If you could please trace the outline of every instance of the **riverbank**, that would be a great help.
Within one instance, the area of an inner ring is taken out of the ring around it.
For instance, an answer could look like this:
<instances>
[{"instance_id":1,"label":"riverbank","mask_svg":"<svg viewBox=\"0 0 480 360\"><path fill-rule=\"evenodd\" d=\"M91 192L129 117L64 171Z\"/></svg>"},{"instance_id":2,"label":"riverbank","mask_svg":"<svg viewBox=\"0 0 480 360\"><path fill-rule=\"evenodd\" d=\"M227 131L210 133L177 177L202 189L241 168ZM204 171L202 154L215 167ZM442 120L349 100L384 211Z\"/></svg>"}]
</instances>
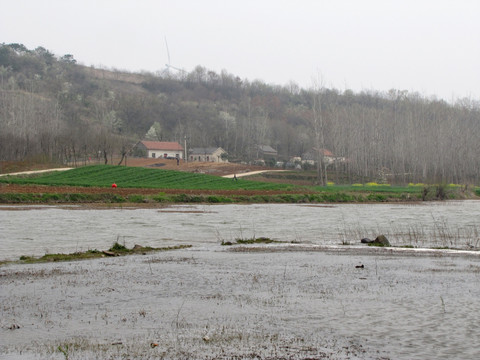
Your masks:
<instances>
[{"instance_id":1,"label":"riverbank","mask_svg":"<svg viewBox=\"0 0 480 360\"><path fill-rule=\"evenodd\" d=\"M118 188L69 186L6 184L0 183L0 204L74 204L103 203L113 205L127 204L141 206L151 206L175 203L322 203L382 203L389 202L394 203L403 202L412 203L426 201L439 201L433 195L426 198L421 191L403 191L384 189L378 190L372 189L358 190L354 191L338 189L307 189L303 188L287 190L217 189L188 189L128 188ZM456 191L449 191L448 199L452 200L479 199L475 194Z\"/></svg>"}]
</instances>

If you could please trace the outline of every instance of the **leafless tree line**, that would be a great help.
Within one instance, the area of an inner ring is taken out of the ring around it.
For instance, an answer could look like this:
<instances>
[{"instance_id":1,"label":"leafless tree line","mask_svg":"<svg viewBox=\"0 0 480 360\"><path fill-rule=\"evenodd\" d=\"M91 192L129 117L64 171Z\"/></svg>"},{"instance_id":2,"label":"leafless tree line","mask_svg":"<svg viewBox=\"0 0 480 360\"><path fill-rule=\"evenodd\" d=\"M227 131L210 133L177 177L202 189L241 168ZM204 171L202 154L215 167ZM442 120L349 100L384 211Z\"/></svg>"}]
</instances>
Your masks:
<instances>
[{"instance_id":1,"label":"leafless tree line","mask_svg":"<svg viewBox=\"0 0 480 360\"><path fill-rule=\"evenodd\" d=\"M324 88L314 93L314 99L322 104L321 110L324 123L323 135L325 145L336 154L345 157L347 172L361 176L365 180L378 178L381 174L391 181L403 183L413 182L474 183L479 184L480 148L478 141L480 133L480 107L478 102L466 99L451 105L442 101L425 99L417 94L410 95L404 91L391 91L387 94L372 94L364 93L360 95L328 93ZM313 123L318 120L319 115L315 113L316 104L314 100L313 111ZM320 130L313 128L315 137Z\"/></svg>"},{"instance_id":2,"label":"leafless tree line","mask_svg":"<svg viewBox=\"0 0 480 360\"><path fill-rule=\"evenodd\" d=\"M280 157L299 156L312 148L329 150L345 161L334 165L318 164L319 177L324 183L327 179L325 169L331 170L336 167L348 173L352 180L373 181L384 175L389 181L401 183L416 182L479 183L480 157L480 108L478 102L465 99L453 105L440 100L430 100L415 94L392 90L388 94L340 92L321 88L305 92L299 105L288 107L281 103L270 104L255 97L247 96L234 107L219 109L208 103L199 106L194 102L178 111L179 119L172 132L180 140L187 134L189 143L204 146L221 146L236 158L253 159L255 155L253 149L254 144L270 144L279 150ZM69 121L80 111L63 106L60 100L48 98L34 92L17 91L3 87L0 91L0 150L2 159L22 159L35 156L41 156L52 161L81 163L94 156L108 163L113 153L126 155L137 138L126 136L118 130L123 126L114 94L98 100L95 104L96 122Z\"/></svg>"},{"instance_id":3,"label":"leafless tree line","mask_svg":"<svg viewBox=\"0 0 480 360\"><path fill-rule=\"evenodd\" d=\"M107 126L100 124L93 126L85 124L65 121L65 116L58 101L43 97L37 93L0 89L0 159L5 160L19 160L32 159L38 161L78 164L94 159L100 159L106 163L111 161L113 153L120 154L127 149L130 139L114 134Z\"/></svg>"},{"instance_id":4,"label":"leafless tree line","mask_svg":"<svg viewBox=\"0 0 480 360\"><path fill-rule=\"evenodd\" d=\"M164 77L147 74L111 78L99 75L76 64L70 54L58 60L42 47L31 52L20 44L0 45L0 160L21 160L32 158L64 163L81 164L93 159L112 164L112 154L126 156L137 141L142 139L155 123L157 139L182 142L185 137L189 145L203 147L218 146L224 148L233 160L251 161L256 158L255 144L270 145L278 151L278 161L316 150L319 183L327 183L329 170L337 170L346 173L350 182L385 180L398 183L479 183L480 160L480 102L470 99L462 99L453 104L404 91L392 90L387 93L340 91L317 85L310 89L302 89L294 83L284 86L273 86L257 81L242 80L224 71L219 74L201 67L180 75ZM322 149L329 149L340 161L327 165L320 154Z\"/></svg>"}]
</instances>

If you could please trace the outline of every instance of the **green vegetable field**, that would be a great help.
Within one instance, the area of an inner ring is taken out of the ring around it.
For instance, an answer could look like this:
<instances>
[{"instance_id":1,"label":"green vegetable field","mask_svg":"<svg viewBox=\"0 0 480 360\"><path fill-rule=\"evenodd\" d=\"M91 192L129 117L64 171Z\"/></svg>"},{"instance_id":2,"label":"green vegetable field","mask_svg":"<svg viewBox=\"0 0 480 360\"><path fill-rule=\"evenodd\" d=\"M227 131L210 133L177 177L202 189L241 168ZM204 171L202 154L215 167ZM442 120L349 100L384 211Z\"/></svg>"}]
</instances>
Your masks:
<instances>
[{"instance_id":1,"label":"green vegetable field","mask_svg":"<svg viewBox=\"0 0 480 360\"><path fill-rule=\"evenodd\" d=\"M6 177L0 178L0 182L4 182L18 184L32 184L58 186L109 187L114 183L120 188L148 188L171 189L210 190L236 190L240 189L251 190L289 190L293 188L293 185L255 181L251 181L242 179L234 180L211 175L190 173L172 170L153 169L137 167L129 167L106 165L93 165L60 172L52 172L47 174L24 178L18 177Z\"/></svg>"}]
</instances>

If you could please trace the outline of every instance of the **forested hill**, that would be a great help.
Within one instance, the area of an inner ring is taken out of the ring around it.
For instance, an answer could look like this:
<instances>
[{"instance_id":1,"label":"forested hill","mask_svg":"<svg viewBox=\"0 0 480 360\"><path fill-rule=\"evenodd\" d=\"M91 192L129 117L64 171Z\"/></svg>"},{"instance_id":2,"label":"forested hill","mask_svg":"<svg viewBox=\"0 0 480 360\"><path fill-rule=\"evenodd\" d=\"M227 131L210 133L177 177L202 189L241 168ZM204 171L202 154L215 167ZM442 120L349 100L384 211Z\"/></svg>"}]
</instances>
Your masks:
<instances>
[{"instance_id":1,"label":"forested hill","mask_svg":"<svg viewBox=\"0 0 480 360\"><path fill-rule=\"evenodd\" d=\"M171 69L156 74L144 73L138 74L80 66L70 54L58 57L42 47L31 50L20 44L0 44L0 160L20 160L32 157L61 162L77 159L130 151L133 144L144 138L182 142L186 135L190 147L223 147L231 159L250 161L257 157L256 144L269 145L278 150L279 160L286 160L293 156L300 156L313 148L330 150L335 156L346 158L343 168L348 173L374 180L381 171L387 172L400 182L418 182L479 183L480 157L480 104L478 100L460 99L454 104L404 91L392 90L386 93L367 91L356 93L349 90L340 91L319 86L303 90L293 83L283 86L272 85L240 78L223 70L220 74L199 66L189 73Z\"/></svg>"}]
</instances>

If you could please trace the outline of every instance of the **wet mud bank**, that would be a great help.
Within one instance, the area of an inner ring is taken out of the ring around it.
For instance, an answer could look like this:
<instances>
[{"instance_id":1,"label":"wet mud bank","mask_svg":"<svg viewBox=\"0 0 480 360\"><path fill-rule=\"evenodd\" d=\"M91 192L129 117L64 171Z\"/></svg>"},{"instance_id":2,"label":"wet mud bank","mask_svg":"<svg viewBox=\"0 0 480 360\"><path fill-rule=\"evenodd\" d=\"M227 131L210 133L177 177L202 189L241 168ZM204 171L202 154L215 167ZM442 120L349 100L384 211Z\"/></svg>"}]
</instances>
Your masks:
<instances>
[{"instance_id":1,"label":"wet mud bank","mask_svg":"<svg viewBox=\"0 0 480 360\"><path fill-rule=\"evenodd\" d=\"M475 344L480 336L478 325L480 321L480 259L475 256L452 256L447 253L405 253L401 256L378 250L358 253L354 251L327 251L319 249L266 245L254 247L223 247L207 248L199 246L172 252L71 262L24 265L12 264L0 268L0 358L45 359L143 359L147 358L244 359L404 359L421 358L426 359L479 358L480 351ZM250 248L256 251L238 251Z\"/></svg>"}]
</instances>

